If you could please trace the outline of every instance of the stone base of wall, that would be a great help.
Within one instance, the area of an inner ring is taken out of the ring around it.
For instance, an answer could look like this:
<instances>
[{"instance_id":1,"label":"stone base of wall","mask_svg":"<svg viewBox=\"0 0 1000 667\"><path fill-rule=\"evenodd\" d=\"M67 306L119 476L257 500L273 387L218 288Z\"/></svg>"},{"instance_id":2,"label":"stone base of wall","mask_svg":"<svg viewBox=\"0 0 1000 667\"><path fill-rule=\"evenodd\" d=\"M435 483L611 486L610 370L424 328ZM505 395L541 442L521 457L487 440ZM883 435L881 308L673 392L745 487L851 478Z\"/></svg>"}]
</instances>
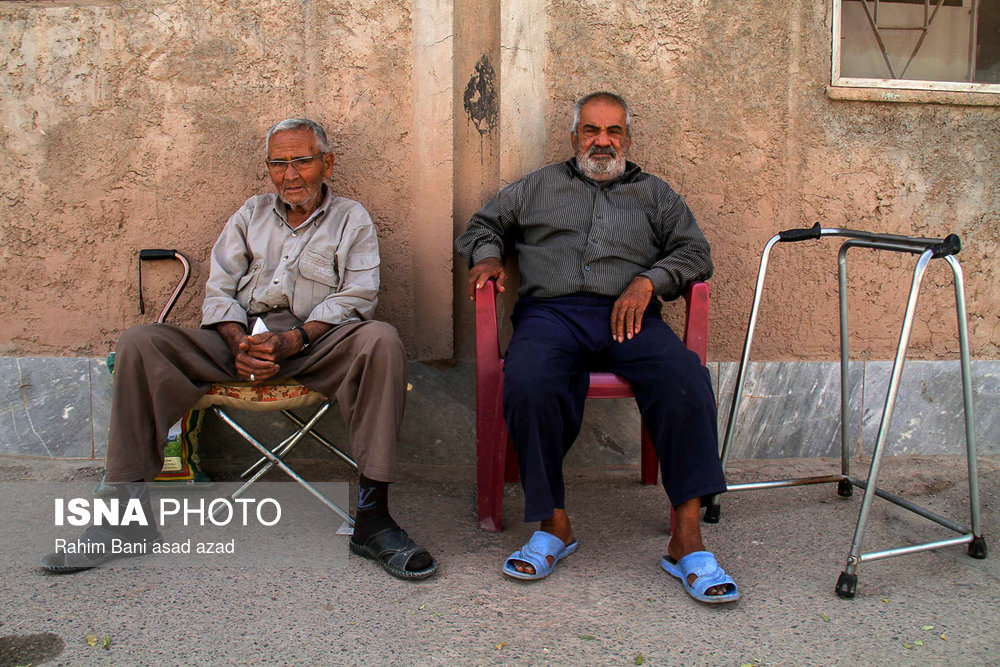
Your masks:
<instances>
[{"instance_id":1,"label":"stone base of wall","mask_svg":"<svg viewBox=\"0 0 1000 667\"><path fill-rule=\"evenodd\" d=\"M107 442L111 397L111 380L103 359L75 358L0 358L0 453L49 458L103 458Z\"/></svg>"},{"instance_id":2,"label":"stone base of wall","mask_svg":"<svg viewBox=\"0 0 1000 667\"><path fill-rule=\"evenodd\" d=\"M0 454L57 459L102 459L106 450L111 398L111 379L102 359L74 358L1 358ZM753 362L748 375L730 459L840 457L840 370L837 362ZM468 361L449 367L437 367L411 363L411 383L399 454L402 463L470 464L475 462L474 366ZM888 438L889 454L962 454L966 448L959 364L953 361L909 361L906 365ZM639 415L632 400L588 401L586 418L579 440L567 458L566 466L638 463ZM892 365L889 360L851 363L849 445L851 456L870 453L877 437ZM995 408L1000 398L1000 361L984 360L972 362L976 434L980 453L1000 454L1000 419ZM250 456L248 448L215 419L207 419L202 440L205 457L243 461ZM725 432L738 366L735 362L708 363L719 400L720 445ZM274 438L289 429L282 415L273 413L243 413L248 428L260 438ZM320 430L335 442L346 442L346 430L336 409L323 419ZM297 449L297 456L327 456L319 446L308 442Z\"/></svg>"}]
</instances>

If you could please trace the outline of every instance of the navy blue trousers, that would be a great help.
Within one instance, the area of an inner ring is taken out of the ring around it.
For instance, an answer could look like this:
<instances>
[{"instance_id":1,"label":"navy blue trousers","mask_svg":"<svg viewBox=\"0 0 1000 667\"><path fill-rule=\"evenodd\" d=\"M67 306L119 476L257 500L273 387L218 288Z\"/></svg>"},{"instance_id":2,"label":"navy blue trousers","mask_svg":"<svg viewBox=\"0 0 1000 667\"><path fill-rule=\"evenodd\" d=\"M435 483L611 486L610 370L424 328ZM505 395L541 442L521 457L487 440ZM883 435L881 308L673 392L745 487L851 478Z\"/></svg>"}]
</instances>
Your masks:
<instances>
[{"instance_id":1,"label":"navy blue trousers","mask_svg":"<svg viewBox=\"0 0 1000 667\"><path fill-rule=\"evenodd\" d=\"M707 369L662 320L658 300L644 312L640 334L620 344L612 340L610 320L615 297L581 294L556 298L521 298L512 315L514 333L505 358L503 397L505 420L518 457L525 502L525 522L541 521L552 516L553 510L566 508L562 461L580 432L590 372L613 372L629 381L660 462L663 485L674 507L694 498L721 493L726 487L719 456L715 401Z\"/></svg>"}]
</instances>

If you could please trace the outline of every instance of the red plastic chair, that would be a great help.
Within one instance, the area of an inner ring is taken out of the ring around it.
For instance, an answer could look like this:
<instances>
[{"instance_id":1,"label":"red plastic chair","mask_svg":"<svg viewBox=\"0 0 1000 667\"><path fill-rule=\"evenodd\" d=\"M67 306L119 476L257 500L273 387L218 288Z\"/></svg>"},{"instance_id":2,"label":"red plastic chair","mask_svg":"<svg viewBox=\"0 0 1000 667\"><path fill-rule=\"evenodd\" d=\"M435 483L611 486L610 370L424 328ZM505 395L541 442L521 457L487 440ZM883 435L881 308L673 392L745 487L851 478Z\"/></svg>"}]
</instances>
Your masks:
<instances>
[{"instance_id":1,"label":"red plastic chair","mask_svg":"<svg viewBox=\"0 0 1000 667\"><path fill-rule=\"evenodd\" d=\"M502 408L503 360L500 354L496 310L495 281L490 280L476 292L476 383L477 495L479 528L489 532L500 532L502 528L503 483L519 479L516 456L510 443ZM709 285L705 281L691 284L683 295L687 303L684 341L687 347L699 355L702 364L706 363L709 302ZM633 398L632 388L625 380L611 373L591 373L588 398ZM644 426L642 430L641 480L644 485L656 484L658 475L658 460Z\"/></svg>"}]
</instances>

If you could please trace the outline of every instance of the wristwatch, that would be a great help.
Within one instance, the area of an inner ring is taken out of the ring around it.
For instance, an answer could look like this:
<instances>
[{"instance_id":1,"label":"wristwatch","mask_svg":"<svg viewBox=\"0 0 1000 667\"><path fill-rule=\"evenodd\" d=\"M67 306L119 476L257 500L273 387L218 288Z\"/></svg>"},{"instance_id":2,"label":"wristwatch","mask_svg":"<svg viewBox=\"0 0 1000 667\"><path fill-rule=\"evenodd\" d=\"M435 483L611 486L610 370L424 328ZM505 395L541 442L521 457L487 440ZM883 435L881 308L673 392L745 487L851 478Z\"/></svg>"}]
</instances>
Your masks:
<instances>
[{"instance_id":1,"label":"wristwatch","mask_svg":"<svg viewBox=\"0 0 1000 667\"><path fill-rule=\"evenodd\" d=\"M302 341L302 346L299 351L305 351L310 345L310 339L303 326L300 325L293 328L295 330L299 331L301 335Z\"/></svg>"}]
</instances>

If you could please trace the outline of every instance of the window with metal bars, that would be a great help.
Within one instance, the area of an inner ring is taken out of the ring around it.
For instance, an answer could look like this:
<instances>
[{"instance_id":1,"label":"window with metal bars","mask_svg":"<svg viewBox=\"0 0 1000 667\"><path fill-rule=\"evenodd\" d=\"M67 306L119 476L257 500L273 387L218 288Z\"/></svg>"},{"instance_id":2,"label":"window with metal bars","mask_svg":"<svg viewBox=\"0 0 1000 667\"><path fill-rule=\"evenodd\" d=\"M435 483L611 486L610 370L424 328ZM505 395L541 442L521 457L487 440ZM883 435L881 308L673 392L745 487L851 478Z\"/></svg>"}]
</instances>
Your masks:
<instances>
[{"instance_id":1,"label":"window with metal bars","mask_svg":"<svg viewBox=\"0 0 1000 667\"><path fill-rule=\"evenodd\" d=\"M1000 0L834 0L833 86L849 86L1000 93Z\"/></svg>"}]
</instances>

